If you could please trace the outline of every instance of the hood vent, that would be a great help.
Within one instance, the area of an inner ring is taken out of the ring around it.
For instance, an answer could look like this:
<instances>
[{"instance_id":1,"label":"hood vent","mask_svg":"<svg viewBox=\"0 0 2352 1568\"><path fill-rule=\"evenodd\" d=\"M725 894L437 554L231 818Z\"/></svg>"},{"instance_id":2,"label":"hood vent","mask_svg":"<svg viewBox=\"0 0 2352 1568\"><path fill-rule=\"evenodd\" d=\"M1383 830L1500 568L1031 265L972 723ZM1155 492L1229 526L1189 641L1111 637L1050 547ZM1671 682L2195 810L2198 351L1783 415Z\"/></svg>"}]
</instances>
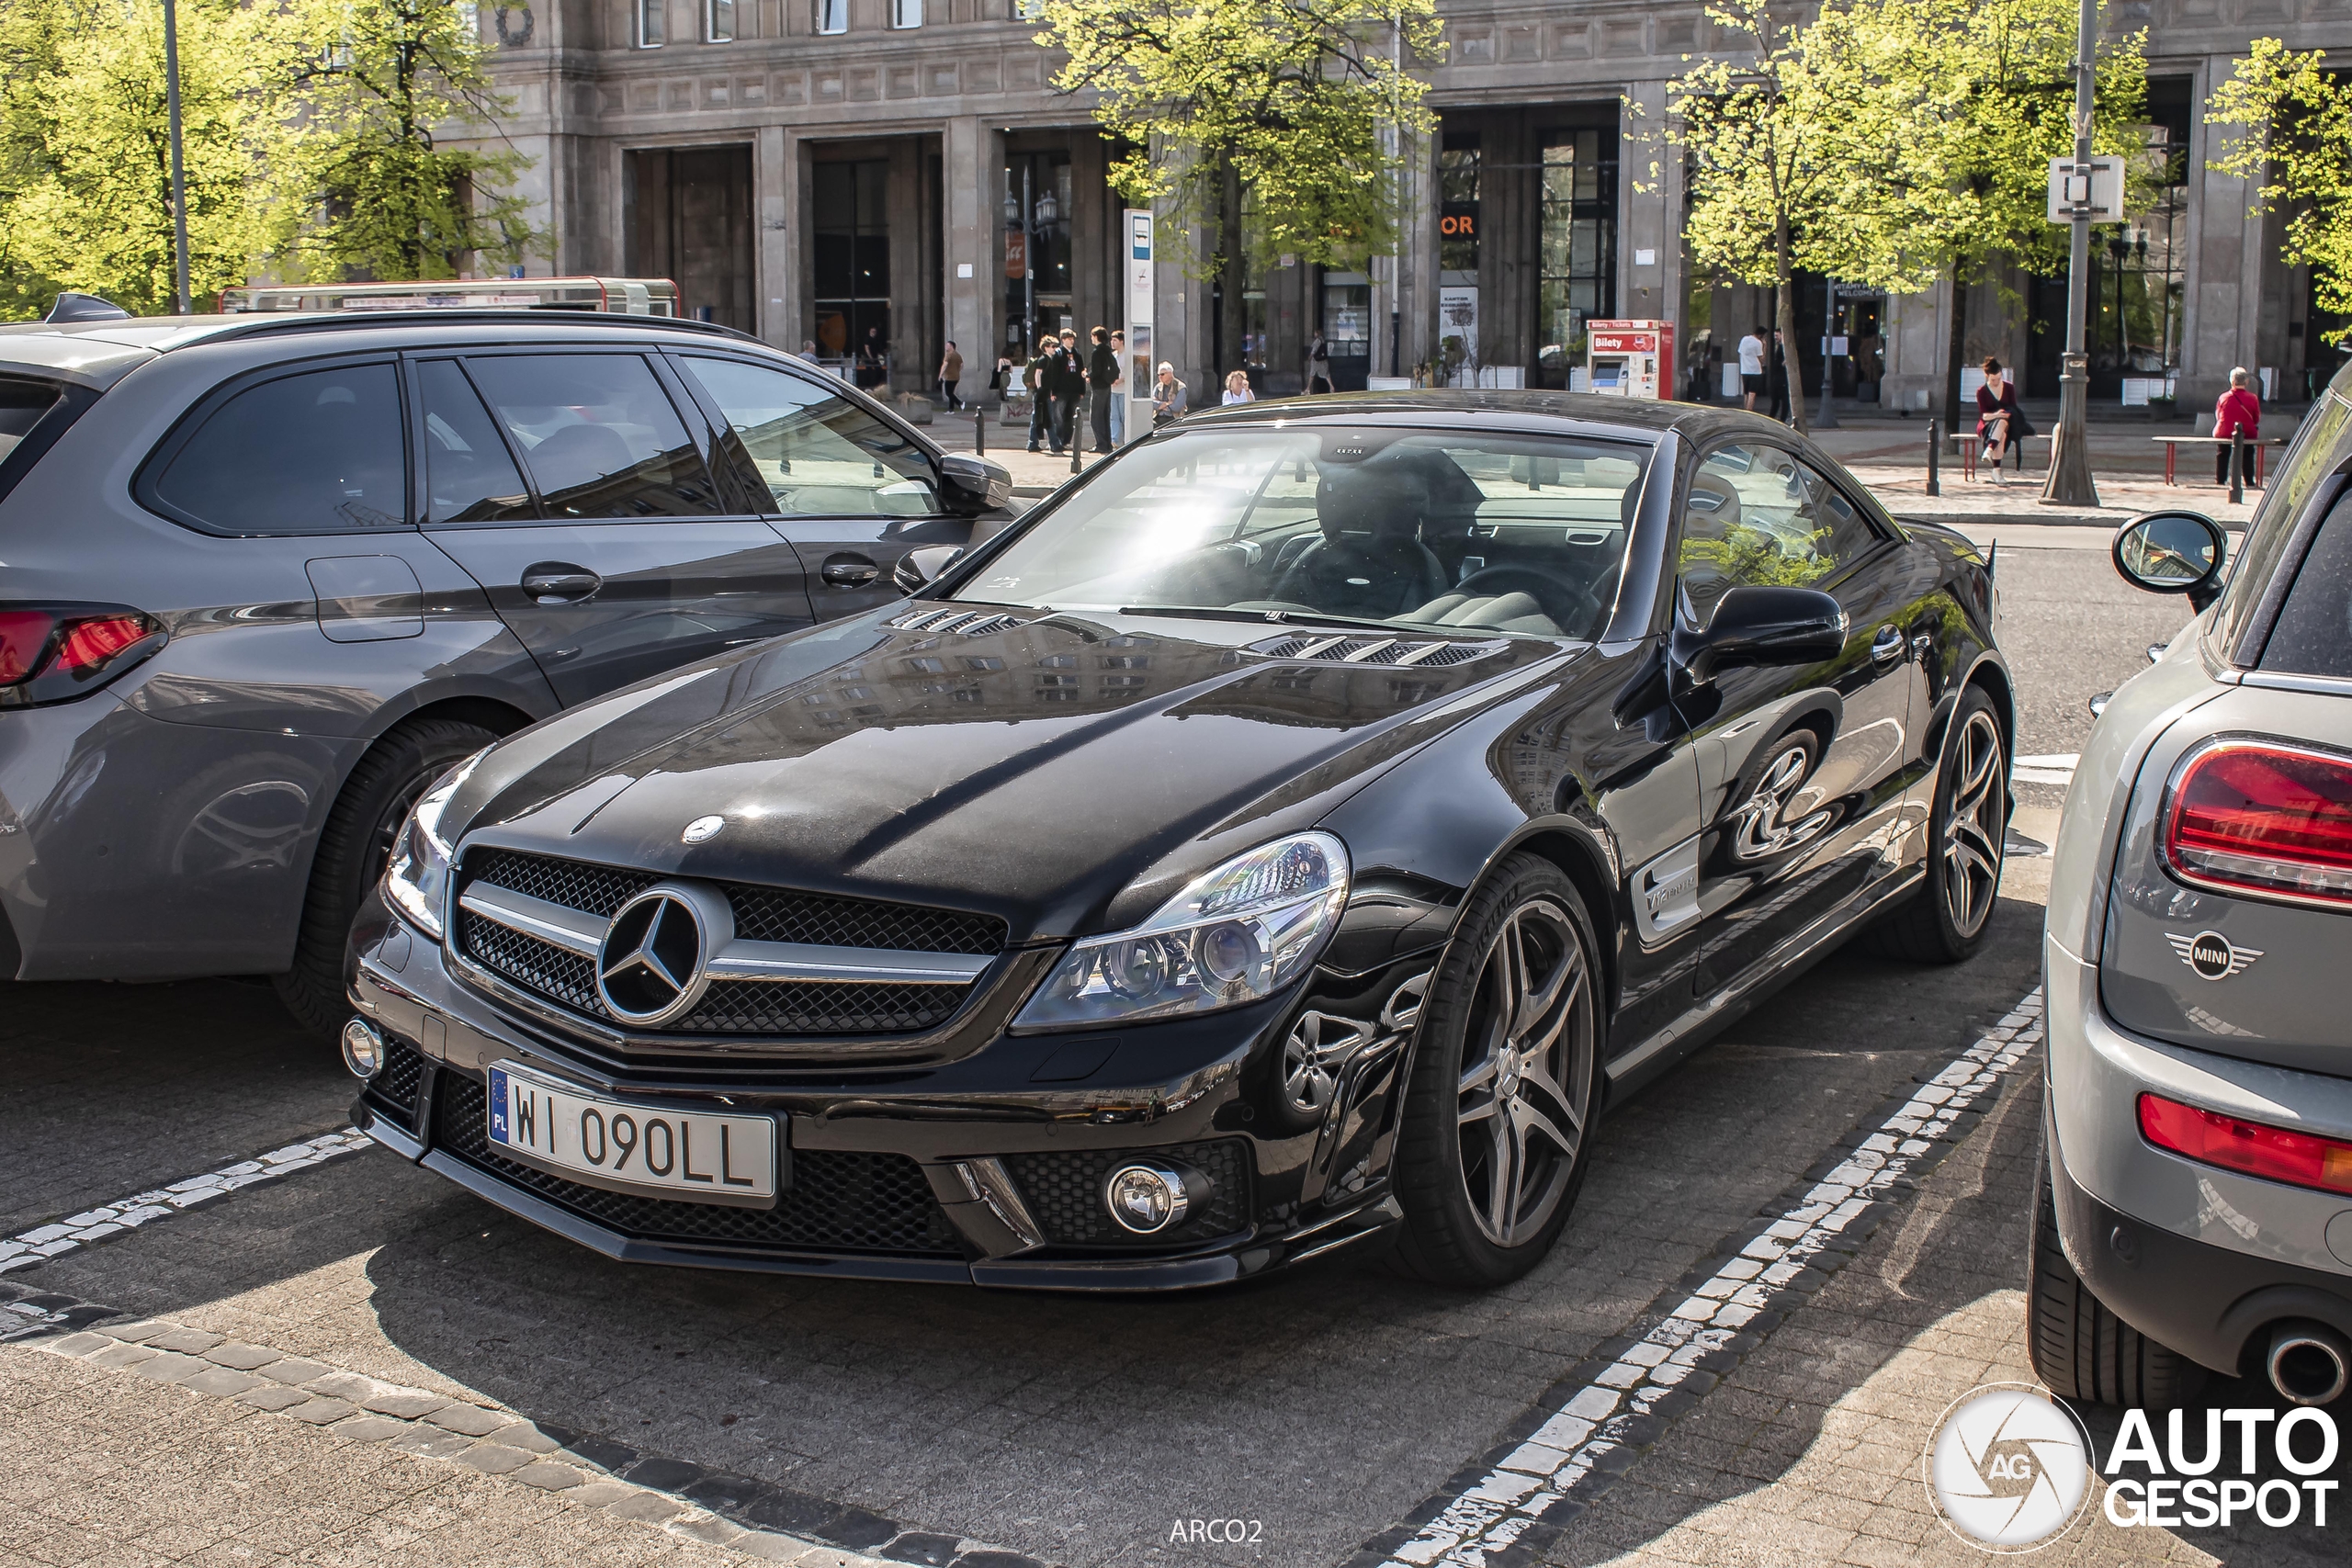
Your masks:
<instances>
[{"instance_id":1,"label":"hood vent","mask_svg":"<svg viewBox=\"0 0 2352 1568\"><path fill-rule=\"evenodd\" d=\"M978 637L994 634L1023 624L1019 617L1009 614L949 609L918 611L886 623L890 628L942 636Z\"/></svg>"},{"instance_id":2,"label":"hood vent","mask_svg":"<svg viewBox=\"0 0 2352 1568\"><path fill-rule=\"evenodd\" d=\"M1336 662L1390 667L1436 668L1471 661L1503 650L1509 640L1500 638L1476 642L1435 641L1423 638L1388 638L1328 635L1309 636L1295 635L1254 646L1252 650L1272 659Z\"/></svg>"}]
</instances>

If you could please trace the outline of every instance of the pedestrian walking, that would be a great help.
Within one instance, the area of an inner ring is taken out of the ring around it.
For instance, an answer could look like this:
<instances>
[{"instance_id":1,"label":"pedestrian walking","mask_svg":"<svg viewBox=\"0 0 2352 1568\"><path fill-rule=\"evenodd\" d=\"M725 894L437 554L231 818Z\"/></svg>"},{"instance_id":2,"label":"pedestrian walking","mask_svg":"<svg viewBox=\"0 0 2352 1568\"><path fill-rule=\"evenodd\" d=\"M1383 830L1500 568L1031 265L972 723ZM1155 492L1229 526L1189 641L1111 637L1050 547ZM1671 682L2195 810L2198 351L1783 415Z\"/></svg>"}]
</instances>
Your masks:
<instances>
[{"instance_id":1,"label":"pedestrian walking","mask_svg":"<svg viewBox=\"0 0 2352 1568\"><path fill-rule=\"evenodd\" d=\"M1078 430L1078 414L1087 383L1085 363L1079 352L1076 330L1065 327L1060 333L1056 369L1056 416L1061 442L1054 447L1057 453L1066 446L1074 448L1082 444Z\"/></svg>"},{"instance_id":2,"label":"pedestrian walking","mask_svg":"<svg viewBox=\"0 0 2352 1568\"><path fill-rule=\"evenodd\" d=\"M2234 367L2230 374L2230 386L2216 402L2214 434L2226 444L2232 435L2242 431L2249 449L2259 441L2260 400L2252 386L2252 378L2245 367ZM2232 446L2224 444L2217 450L2217 483L2229 484ZM2238 477L2241 484L2252 484L2252 476L2243 465ZM2245 455L2245 465L2251 466L2251 450Z\"/></svg>"},{"instance_id":3,"label":"pedestrian walking","mask_svg":"<svg viewBox=\"0 0 2352 1568\"><path fill-rule=\"evenodd\" d=\"M1334 390L1329 373L1329 352L1323 334L1318 331L1314 334L1308 350L1306 390L1309 394L1327 393Z\"/></svg>"},{"instance_id":4,"label":"pedestrian walking","mask_svg":"<svg viewBox=\"0 0 2352 1568\"><path fill-rule=\"evenodd\" d=\"M1783 423L1787 422L1792 412L1789 393L1788 363L1781 333L1775 330L1771 334L1770 362L1769 373L1770 403L1770 417Z\"/></svg>"},{"instance_id":5,"label":"pedestrian walking","mask_svg":"<svg viewBox=\"0 0 2352 1568\"><path fill-rule=\"evenodd\" d=\"M1760 324L1739 340L1736 347L1744 408L1750 412L1756 410L1758 397L1767 393L1764 333L1766 329Z\"/></svg>"},{"instance_id":6,"label":"pedestrian walking","mask_svg":"<svg viewBox=\"0 0 2352 1568\"><path fill-rule=\"evenodd\" d=\"M1226 377L1222 400L1222 406L1246 404L1255 400L1255 396L1250 387L1246 371L1235 370Z\"/></svg>"},{"instance_id":7,"label":"pedestrian walking","mask_svg":"<svg viewBox=\"0 0 2352 1568\"><path fill-rule=\"evenodd\" d=\"M963 358L955 342L950 340L946 343L938 375L938 387L942 401L949 412L958 412L964 407L956 392L963 372Z\"/></svg>"},{"instance_id":8,"label":"pedestrian walking","mask_svg":"<svg viewBox=\"0 0 2352 1568\"><path fill-rule=\"evenodd\" d=\"M1058 345L1053 339L1042 340L1023 368L1023 382L1032 401L1027 451L1039 452L1041 439L1050 442L1054 454L1060 455L1061 442L1054 422L1054 399Z\"/></svg>"},{"instance_id":9,"label":"pedestrian walking","mask_svg":"<svg viewBox=\"0 0 2352 1568\"><path fill-rule=\"evenodd\" d=\"M1983 362L1984 382L1975 393L1979 414L1977 435L1983 446L1981 458L1990 463L1996 484L2007 484L2001 462L2012 446L2032 433L2019 406L2014 383L2008 379L1998 358L1988 355Z\"/></svg>"},{"instance_id":10,"label":"pedestrian walking","mask_svg":"<svg viewBox=\"0 0 2352 1568\"><path fill-rule=\"evenodd\" d=\"M1185 385L1176 378L1171 362L1161 362L1157 368L1157 379L1153 390L1153 419L1156 426L1168 423L1183 415L1188 410L1188 393Z\"/></svg>"},{"instance_id":11,"label":"pedestrian walking","mask_svg":"<svg viewBox=\"0 0 2352 1568\"><path fill-rule=\"evenodd\" d=\"M1110 401L1110 423L1114 448L1125 445L1126 412L1131 391L1127 377L1127 352L1125 333L1114 329L1111 334L1111 346L1116 368Z\"/></svg>"},{"instance_id":12,"label":"pedestrian walking","mask_svg":"<svg viewBox=\"0 0 2352 1568\"><path fill-rule=\"evenodd\" d=\"M1091 421L1098 455L1108 455L1115 446L1112 426L1112 409L1114 401L1114 386L1119 376L1117 356L1110 345L1109 333L1100 324L1091 331L1091 344L1087 367Z\"/></svg>"}]
</instances>

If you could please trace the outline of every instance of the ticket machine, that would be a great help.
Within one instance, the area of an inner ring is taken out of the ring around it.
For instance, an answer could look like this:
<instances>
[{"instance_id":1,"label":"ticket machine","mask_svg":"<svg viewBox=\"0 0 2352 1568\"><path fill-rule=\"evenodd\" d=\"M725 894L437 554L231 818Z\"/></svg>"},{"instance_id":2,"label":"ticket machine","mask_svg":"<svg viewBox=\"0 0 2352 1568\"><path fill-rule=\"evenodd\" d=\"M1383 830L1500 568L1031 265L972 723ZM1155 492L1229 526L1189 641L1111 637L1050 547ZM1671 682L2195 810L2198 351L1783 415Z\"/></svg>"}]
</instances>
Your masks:
<instances>
[{"instance_id":1,"label":"ticket machine","mask_svg":"<svg viewBox=\"0 0 2352 1568\"><path fill-rule=\"evenodd\" d=\"M1587 383L1594 393L1657 400L1673 397L1673 323L1651 320L1600 320L1589 321Z\"/></svg>"}]
</instances>

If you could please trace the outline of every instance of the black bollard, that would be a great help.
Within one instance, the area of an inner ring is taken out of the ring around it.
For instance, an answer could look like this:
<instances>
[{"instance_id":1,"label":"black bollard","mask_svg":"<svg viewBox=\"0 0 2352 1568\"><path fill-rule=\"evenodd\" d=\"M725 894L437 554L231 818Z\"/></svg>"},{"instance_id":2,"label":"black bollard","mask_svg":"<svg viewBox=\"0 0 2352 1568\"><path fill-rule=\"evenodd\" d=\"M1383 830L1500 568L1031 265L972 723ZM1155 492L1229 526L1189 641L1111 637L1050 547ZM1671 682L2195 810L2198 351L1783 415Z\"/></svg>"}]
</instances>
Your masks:
<instances>
[{"instance_id":1,"label":"black bollard","mask_svg":"<svg viewBox=\"0 0 2352 1568\"><path fill-rule=\"evenodd\" d=\"M1926 494L1929 496L1940 496L1939 472L1939 454L1940 439L1939 422L1932 416L1928 425L1928 456Z\"/></svg>"},{"instance_id":2,"label":"black bollard","mask_svg":"<svg viewBox=\"0 0 2352 1568\"><path fill-rule=\"evenodd\" d=\"M985 411L977 400L974 406L975 417L975 456L985 456Z\"/></svg>"},{"instance_id":3,"label":"black bollard","mask_svg":"<svg viewBox=\"0 0 2352 1568\"><path fill-rule=\"evenodd\" d=\"M2242 425L2233 430L2230 451L2230 478L2229 499L2233 504L2242 503L2244 497L2244 478L2246 451Z\"/></svg>"},{"instance_id":4,"label":"black bollard","mask_svg":"<svg viewBox=\"0 0 2352 1568\"><path fill-rule=\"evenodd\" d=\"M1082 434L1076 427L1075 416L1072 421L1073 428L1071 434L1069 471L1073 476L1081 472Z\"/></svg>"}]
</instances>

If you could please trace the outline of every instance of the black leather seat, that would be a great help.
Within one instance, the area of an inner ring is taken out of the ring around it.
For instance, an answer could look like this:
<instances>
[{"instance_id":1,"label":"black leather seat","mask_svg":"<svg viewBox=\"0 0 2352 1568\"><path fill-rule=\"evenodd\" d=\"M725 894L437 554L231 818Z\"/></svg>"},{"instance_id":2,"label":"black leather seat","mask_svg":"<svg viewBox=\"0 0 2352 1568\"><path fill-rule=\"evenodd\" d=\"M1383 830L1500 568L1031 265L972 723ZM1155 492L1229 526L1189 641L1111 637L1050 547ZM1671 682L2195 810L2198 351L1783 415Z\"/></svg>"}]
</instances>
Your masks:
<instances>
[{"instance_id":1,"label":"black leather seat","mask_svg":"<svg viewBox=\"0 0 2352 1568\"><path fill-rule=\"evenodd\" d=\"M1427 479L1411 469L1385 465L1326 475L1317 485L1317 510L1322 537L1309 545L1280 576L1271 597L1335 615L1385 619L1412 610L1445 593L1450 584L1442 564L1419 540L1420 523L1430 503Z\"/></svg>"}]
</instances>

